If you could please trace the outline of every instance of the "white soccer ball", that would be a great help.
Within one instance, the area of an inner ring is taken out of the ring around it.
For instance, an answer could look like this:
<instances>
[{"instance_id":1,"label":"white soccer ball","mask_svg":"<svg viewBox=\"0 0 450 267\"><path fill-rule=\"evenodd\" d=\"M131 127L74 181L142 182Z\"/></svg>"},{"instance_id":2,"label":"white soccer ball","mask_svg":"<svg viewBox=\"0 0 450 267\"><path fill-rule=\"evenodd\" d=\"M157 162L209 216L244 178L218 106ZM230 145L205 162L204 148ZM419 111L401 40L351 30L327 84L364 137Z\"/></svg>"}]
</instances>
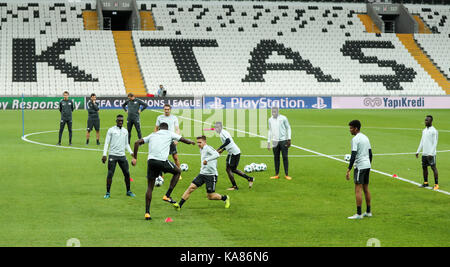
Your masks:
<instances>
[{"instance_id":1,"label":"white soccer ball","mask_svg":"<svg viewBox=\"0 0 450 267\"><path fill-rule=\"evenodd\" d=\"M254 163L251 163L250 166L252 167L253 171L255 171L258 164Z\"/></svg>"},{"instance_id":2,"label":"white soccer ball","mask_svg":"<svg viewBox=\"0 0 450 267\"><path fill-rule=\"evenodd\" d=\"M262 169L260 170L262 171L266 171L267 169L267 165L264 163L262 163L260 164Z\"/></svg>"},{"instance_id":3,"label":"white soccer ball","mask_svg":"<svg viewBox=\"0 0 450 267\"><path fill-rule=\"evenodd\" d=\"M349 154L345 154L344 159L346 161L350 161L351 157L351 155Z\"/></svg>"},{"instance_id":4,"label":"white soccer ball","mask_svg":"<svg viewBox=\"0 0 450 267\"><path fill-rule=\"evenodd\" d=\"M252 169L251 165L247 165L244 167L244 171L248 173L254 172L253 171L253 167Z\"/></svg>"},{"instance_id":5,"label":"white soccer ball","mask_svg":"<svg viewBox=\"0 0 450 267\"><path fill-rule=\"evenodd\" d=\"M188 168L188 164L184 163L180 165L180 168L183 172L188 171L189 167Z\"/></svg>"},{"instance_id":6,"label":"white soccer ball","mask_svg":"<svg viewBox=\"0 0 450 267\"><path fill-rule=\"evenodd\" d=\"M255 168L255 171L259 172L263 170L263 168L261 164L257 164Z\"/></svg>"},{"instance_id":7,"label":"white soccer ball","mask_svg":"<svg viewBox=\"0 0 450 267\"><path fill-rule=\"evenodd\" d=\"M164 181L163 177L159 176L155 179L155 186L158 187L162 186L164 183Z\"/></svg>"}]
</instances>

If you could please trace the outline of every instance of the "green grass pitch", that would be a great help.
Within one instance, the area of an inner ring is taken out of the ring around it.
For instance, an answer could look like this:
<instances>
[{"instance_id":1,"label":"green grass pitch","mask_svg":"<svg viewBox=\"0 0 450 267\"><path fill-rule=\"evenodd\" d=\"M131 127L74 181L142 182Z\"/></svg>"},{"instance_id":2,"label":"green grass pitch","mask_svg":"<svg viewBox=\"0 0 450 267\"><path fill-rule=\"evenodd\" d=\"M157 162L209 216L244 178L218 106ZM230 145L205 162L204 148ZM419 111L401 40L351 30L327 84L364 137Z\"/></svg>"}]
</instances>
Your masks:
<instances>
[{"instance_id":1,"label":"green grass pitch","mask_svg":"<svg viewBox=\"0 0 450 267\"><path fill-rule=\"evenodd\" d=\"M146 154L140 154L137 167L131 167L132 189L137 198L127 198L121 170L117 167L112 186L111 199L103 200L107 168L101 161L104 137L108 128L114 125L115 115L124 111L116 110L101 110L101 146L97 147L93 136L89 146L85 146L86 111L74 111L74 127L73 147L82 149L68 149L30 143L22 140L21 111L1 111L0 118L2 124L0 182L0 246L65 246L68 239L77 237L83 246L326 246L365 246L369 238L377 238L383 246L450 246L450 196L376 173L371 173L372 209L375 217L358 221L345 219L355 213L354 184L344 179L347 164L327 158L321 157L294 147L290 149L290 174L294 180L269 180L275 170L270 152L262 147L264 139L247 135L234 137L243 154L239 169L252 162L268 164L268 171L255 173L256 181L253 189L249 190L243 178L235 177L240 191L225 191L231 185L225 173L225 156L219 159L220 172L216 192L231 195L231 209L224 209L222 201L207 201L204 187L197 189L179 213L161 199L168 186L168 178L162 188L155 188L151 207L152 221L144 221L144 196L146 189ZM421 161L412 154L378 155L396 153L415 152L418 146L426 115L431 114L436 118L434 124L439 132L438 151L450 150L450 110L282 110L290 121L293 131L292 144L330 155L349 155L351 137L347 125L351 119L362 120L362 130L370 139L374 154L373 169L422 183ZM25 111L26 134L48 131L52 132L30 135L28 140L51 145L56 145L59 120L59 111ZM184 173L172 195L178 201L200 168L199 151L197 147L179 144L181 162L189 164L190 170ZM450 152L439 152L437 158L441 190L450 191ZM144 136L151 132L158 113L146 109L141 116ZM246 124L245 131L251 131L249 114L243 117L235 112L235 129ZM216 136L208 138L208 143L214 147L220 146L220 139ZM212 121L213 112L206 112L202 119ZM68 134L65 128L62 145L67 146ZM196 126L190 121L183 121L184 126ZM171 217L174 222L164 223L166 217ZM435 184L430 170L430 183ZM134 129L132 141L136 140L136 133ZM201 128L212 127L208 123ZM148 151L145 145L140 151Z\"/></svg>"}]
</instances>

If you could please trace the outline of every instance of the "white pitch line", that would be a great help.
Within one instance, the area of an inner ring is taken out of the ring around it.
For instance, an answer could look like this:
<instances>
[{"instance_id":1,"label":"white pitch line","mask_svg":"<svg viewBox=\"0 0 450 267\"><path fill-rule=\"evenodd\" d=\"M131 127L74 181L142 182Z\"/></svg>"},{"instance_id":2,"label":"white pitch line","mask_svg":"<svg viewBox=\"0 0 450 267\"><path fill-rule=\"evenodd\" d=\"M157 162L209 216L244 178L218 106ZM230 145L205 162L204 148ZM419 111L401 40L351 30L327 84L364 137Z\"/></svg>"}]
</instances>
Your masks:
<instances>
[{"instance_id":1,"label":"white pitch line","mask_svg":"<svg viewBox=\"0 0 450 267\"><path fill-rule=\"evenodd\" d=\"M27 134L22 137L22 140L31 143L51 147L65 148L72 149L80 150L97 151L104 151L100 149L81 148L79 147L65 146L61 146L49 144L42 143L30 140L26 137L33 135L47 133L58 132L55 130L50 131L46 131ZM296 148L316 155L319 157L323 157L331 159L342 162L347 164L349 162L335 157L340 156L344 155L329 155L318 152L313 150L298 146L292 144L291 146ZM223 127L223 128L247 134L265 139L267 139L267 137L260 135L236 129L229 127ZM397 177L396 179L416 185L420 187L420 184L405 178ZM392 177L393 175L375 169L371 169L371 171L385 176ZM178 116L178 117L186 119L203 124L205 122L198 120L182 116ZM434 191L442 193L450 196L450 192L438 189L440 190L434 190ZM311 157L314 155L292 155L289 157L307 157L307 156ZM261 156L268 157L272 157L272 155L245 155L251 157ZM196 154L181 154L179 155L194 156L199 156ZM377 154L380 155L393 155L393 153L388 153L386 154ZM401 154L416 154L413 152L409 153L398 153ZM82 129L74 129L73 131L85 130L84 128ZM163 113L163 112L155 110L150 110L159 113ZM438 151L441 152L447 152L450 150ZM433 189L429 187L425 189L433 190ZM138 152L141 153L148 153L146 152Z\"/></svg>"},{"instance_id":2,"label":"white pitch line","mask_svg":"<svg viewBox=\"0 0 450 267\"><path fill-rule=\"evenodd\" d=\"M312 150L291 144L291 146L311 153L324 157L345 163L347 163L345 164L349 163L344 160L325 154ZM224 126L223 128L244 133L265 139L267 139L267 137L261 135L248 132ZM396 179L413 184L419 186L421 185L418 183L405 178L399 177L396 178ZM380 171L373 169L370 171L390 177L393 177L393 175ZM438 189L439 190L433 190L433 189L429 187L425 188L431 190L438 192L448 195L450 195L450 192ZM199 120L186 117L182 116L178 116L178 117L186 119L204 124L204 122ZM159 113L163 113L162 111L154 110L150 110Z\"/></svg>"}]
</instances>

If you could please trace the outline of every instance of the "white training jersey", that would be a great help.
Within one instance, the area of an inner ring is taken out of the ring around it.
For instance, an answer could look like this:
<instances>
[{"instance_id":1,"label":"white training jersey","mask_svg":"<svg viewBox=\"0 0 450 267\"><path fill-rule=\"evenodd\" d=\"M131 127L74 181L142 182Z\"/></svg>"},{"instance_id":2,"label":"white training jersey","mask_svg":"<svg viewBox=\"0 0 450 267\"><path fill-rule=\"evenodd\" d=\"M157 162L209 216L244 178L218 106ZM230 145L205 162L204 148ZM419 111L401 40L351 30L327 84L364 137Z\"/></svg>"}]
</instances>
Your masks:
<instances>
[{"instance_id":1,"label":"white training jersey","mask_svg":"<svg viewBox=\"0 0 450 267\"><path fill-rule=\"evenodd\" d=\"M206 145L202 148L204 149L200 149L201 157L201 165L200 174L207 175L214 175L218 176L217 165L217 160L220 156L220 154L212 147L208 145ZM205 160L207 161L207 165L202 164Z\"/></svg>"},{"instance_id":2,"label":"white training jersey","mask_svg":"<svg viewBox=\"0 0 450 267\"><path fill-rule=\"evenodd\" d=\"M128 132L125 128L121 127L121 128L114 126L109 129L106 136L104 147L103 156L106 156L109 148L109 155L118 156L125 156L125 150L128 150L130 154L134 154L133 153L128 142Z\"/></svg>"},{"instance_id":3,"label":"white training jersey","mask_svg":"<svg viewBox=\"0 0 450 267\"><path fill-rule=\"evenodd\" d=\"M436 154L438 139L438 131L432 126L430 127L426 127L422 132L422 137L418 148L417 153L420 153L422 150L422 155L425 156L435 156Z\"/></svg>"},{"instance_id":4,"label":"white training jersey","mask_svg":"<svg viewBox=\"0 0 450 267\"><path fill-rule=\"evenodd\" d=\"M181 136L171 131L167 130L160 130L153 133L148 136L143 138L144 142L149 144L148 159L152 159L162 161L168 160L170 150L170 146L174 140L179 141L181 138Z\"/></svg>"},{"instance_id":5,"label":"white training jersey","mask_svg":"<svg viewBox=\"0 0 450 267\"><path fill-rule=\"evenodd\" d=\"M239 148L234 141L229 132L223 129L222 130L220 134L220 138L222 142L223 145L227 139L230 139L230 142L225 148L229 154L236 155L240 154L241 152Z\"/></svg>"},{"instance_id":6,"label":"white training jersey","mask_svg":"<svg viewBox=\"0 0 450 267\"><path fill-rule=\"evenodd\" d=\"M370 142L367 136L361 133L358 133L354 138L353 136L351 143L352 151L356 151L357 153L355 161L355 168L359 169L360 170L364 169L371 168L371 164L369 155L369 151L371 148Z\"/></svg>"},{"instance_id":7,"label":"white training jersey","mask_svg":"<svg viewBox=\"0 0 450 267\"><path fill-rule=\"evenodd\" d=\"M272 116L269 120L268 141L268 142L275 141L281 141L290 140L291 138L291 128L288 120L286 117L282 115L278 115L276 119Z\"/></svg>"},{"instance_id":8,"label":"white training jersey","mask_svg":"<svg viewBox=\"0 0 450 267\"><path fill-rule=\"evenodd\" d=\"M165 116L164 114L157 117L156 126L160 126L161 123L167 123L169 131L174 132L175 132L177 126L178 128L179 126L179 122L177 117L173 115L167 116Z\"/></svg>"}]
</instances>

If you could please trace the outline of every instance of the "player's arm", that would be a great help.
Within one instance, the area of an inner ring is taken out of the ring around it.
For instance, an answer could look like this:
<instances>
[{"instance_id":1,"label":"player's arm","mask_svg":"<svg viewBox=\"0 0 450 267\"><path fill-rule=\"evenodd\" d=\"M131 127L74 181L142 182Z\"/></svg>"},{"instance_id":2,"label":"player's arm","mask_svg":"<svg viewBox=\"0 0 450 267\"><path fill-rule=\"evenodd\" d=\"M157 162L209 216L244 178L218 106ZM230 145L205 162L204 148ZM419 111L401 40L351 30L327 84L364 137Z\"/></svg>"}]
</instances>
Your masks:
<instances>
[{"instance_id":1,"label":"player's arm","mask_svg":"<svg viewBox=\"0 0 450 267\"><path fill-rule=\"evenodd\" d=\"M291 133L292 135L291 127L287 118L286 117L284 124L285 122L285 125L287 133L287 142L286 146L289 148L291 145Z\"/></svg>"},{"instance_id":2,"label":"player's arm","mask_svg":"<svg viewBox=\"0 0 450 267\"><path fill-rule=\"evenodd\" d=\"M93 107L95 111L99 111L99 106L98 102L94 102L93 105Z\"/></svg>"},{"instance_id":3,"label":"player's arm","mask_svg":"<svg viewBox=\"0 0 450 267\"><path fill-rule=\"evenodd\" d=\"M177 141L187 144L195 145L196 143L193 141L189 139L187 139L183 137L182 137Z\"/></svg>"},{"instance_id":4,"label":"player's arm","mask_svg":"<svg viewBox=\"0 0 450 267\"><path fill-rule=\"evenodd\" d=\"M160 120L160 116L158 116L156 122L154 130L154 132L157 132L159 130L160 122L161 124Z\"/></svg>"},{"instance_id":5,"label":"player's arm","mask_svg":"<svg viewBox=\"0 0 450 267\"><path fill-rule=\"evenodd\" d=\"M372 149L369 149L369 158L371 164L372 162L373 157L372 150Z\"/></svg>"},{"instance_id":6,"label":"player's arm","mask_svg":"<svg viewBox=\"0 0 450 267\"><path fill-rule=\"evenodd\" d=\"M107 153L111 139L111 134L110 130L108 130L105 141L103 153L102 162L105 163L107 159Z\"/></svg>"},{"instance_id":7,"label":"player's arm","mask_svg":"<svg viewBox=\"0 0 450 267\"><path fill-rule=\"evenodd\" d=\"M75 106L74 101L72 100L71 99L72 105L71 104L72 108L71 107L72 111L73 112L75 108Z\"/></svg>"},{"instance_id":8,"label":"player's arm","mask_svg":"<svg viewBox=\"0 0 450 267\"><path fill-rule=\"evenodd\" d=\"M433 145L433 155L435 155L437 150L438 138L438 133L436 130L435 133L433 137L434 137L433 140L434 138L433 142L434 140Z\"/></svg>"},{"instance_id":9,"label":"player's arm","mask_svg":"<svg viewBox=\"0 0 450 267\"><path fill-rule=\"evenodd\" d=\"M132 165L135 166L136 166L137 160L138 151L140 146L145 143L145 140L144 139L140 139L136 141L134 145L134 152L132 154L133 158L132 161Z\"/></svg>"},{"instance_id":10,"label":"player's arm","mask_svg":"<svg viewBox=\"0 0 450 267\"><path fill-rule=\"evenodd\" d=\"M175 119L174 123L175 133L179 135L181 134L181 132L179 126L178 118L176 116ZM173 143L176 145L179 143L176 141Z\"/></svg>"},{"instance_id":11,"label":"player's arm","mask_svg":"<svg viewBox=\"0 0 450 267\"><path fill-rule=\"evenodd\" d=\"M357 144L355 139L353 137L352 142L352 151L350 160L346 175L346 179L349 180L350 178L350 171L352 170L354 163L356 159L357 153Z\"/></svg>"},{"instance_id":12,"label":"player's arm","mask_svg":"<svg viewBox=\"0 0 450 267\"><path fill-rule=\"evenodd\" d=\"M146 103L140 99L138 99L138 101L140 105L141 107L142 105L142 109L139 109L139 113L140 113L145 110L148 106L147 103Z\"/></svg>"},{"instance_id":13,"label":"player's arm","mask_svg":"<svg viewBox=\"0 0 450 267\"><path fill-rule=\"evenodd\" d=\"M132 150L131 149L130 145L127 140L128 140L128 132L125 139L125 146L127 150L130 154L132 156L134 156L134 154Z\"/></svg>"},{"instance_id":14,"label":"player's arm","mask_svg":"<svg viewBox=\"0 0 450 267\"><path fill-rule=\"evenodd\" d=\"M416 158L418 158L419 154L423 147L423 135L422 135L420 143L418 149L416 153Z\"/></svg>"},{"instance_id":15,"label":"player's arm","mask_svg":"<svg viewBox=\"0 0 450 267\"><path fill-rule=\"evenodd\" d=\"M59 103L59 110L61 114L62 111L62 99Z\"/></svg>"},{"instance_id":16,"label":"player's arm","mask_svg":"<svg viewBox=\"0 0 450 267\"><path fill-rule=\"evenodd\" d=\"M208 162L214 160L218 159L220 156L220 155L217 151L213 149L208 147L207 150L208 148L208 157L206 158L205 159L203 163L205 165L207 165Z\"/></svg>"},{"instance_id":17,"label":"player's arm","mask_svg":"<svg viewBox=\"0 0 450 267\"><path fill-rule=\"evenodd\" d=\"M226 146L231 143L231 142L230 138L227 138L223 144L222 143L222 147L221 145L217 150L218 153L222 153Z\"/></svg>"},{"instance_id":18,"label":"player's arm","mask_svg":"<svg viewBox=\"0 0 450 267\"><path fill-rule=\"evenodd\" d=\"M128 113L127 108L126 108L128 104L129 100L126 100L122 105L123 110L127 113Z\"/></svg>"}]
</instances>

